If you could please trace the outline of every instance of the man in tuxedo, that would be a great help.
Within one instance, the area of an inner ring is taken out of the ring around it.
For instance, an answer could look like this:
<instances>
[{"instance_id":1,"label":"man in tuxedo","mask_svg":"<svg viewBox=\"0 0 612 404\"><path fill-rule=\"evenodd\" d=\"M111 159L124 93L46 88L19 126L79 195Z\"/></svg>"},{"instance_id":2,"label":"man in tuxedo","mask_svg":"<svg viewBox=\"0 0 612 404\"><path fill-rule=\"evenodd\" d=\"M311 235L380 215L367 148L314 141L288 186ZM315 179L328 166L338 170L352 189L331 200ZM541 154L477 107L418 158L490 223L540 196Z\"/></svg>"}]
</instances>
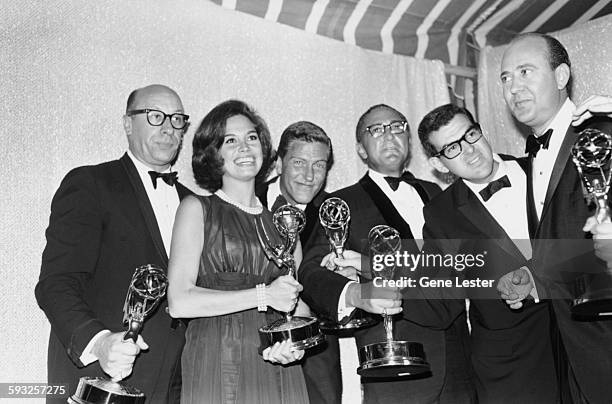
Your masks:
<instances>
[{"instance_id":1,"label":"man in tuxedo","mask_svg":"<svg viewBox=\"0 0 612 404\"><path fill-rule=\"evenodd\" d=\"M48 354L48 384L68 384L72 394L75 390L80 377L109 375L115 381L123 380L144 392L148 403L178 402L180 397L180 356L184 341L184 325L167 315L167 303L165 298L145 321L142 333L135 342L123 340L125 327L122 323L122 310L128 287L135 268L151 263L166 271L174 216L180 199L191 192L177 181L176 172L170 171L188 126L188 117L176 92L164 85L151 85L135 90L129 95L123 124L130 149L119 159L97 165L76 168L67 174L53 198L49 225L46 232L47 243L43 253L40 278L35 291L38 303L49 319L51 326Z\"/></svg>"},{"instance_id":2,"label":"man in tuxedo","mask_svg":"<svg viewBox=\"0 0 612 404\"><path fill-rule=\"evenodd\" d=\"M328 193L323 190L329 170L333 164L333 152L331 140L322 128L308 121L300 121L291 124L282 133L277 151L277 170L278 176L267 182L257 194L261 202L272 211L283 205L288 203L303 210L306 218L306 224L299 236L303 247L306 243L318 221L318 209ZM341 401L342 390L338 339L331 335L326 338L327 342L307 351L302 362L302 366L310 401L314 403L337 403Z\"/></svg>"},{"instance_id":3,"label":"man in tuxedo","mask_svg":"<svg viewBox=\"0 0 612 404\"><path fill-rule=\"evenodd\" d=\"M333 164L333 150L331 140L323 129L311 122L305 121L299 121L291 124L282 133L277 151L277 157L276 170L278 175L266 183L258 192L258 196L264 206L268 207L270 211L274 211L278 207L288 203L301 209L305 212L307 221L304 230L299 234L303 247L318 220L318 208L328 194L323 190L327 178L327 174Z\"/></svg>"},{"instance_id":4,"label":"man in tuxedo","mask_svg":"<svg viewBox=\"0 0 612 404\"><path fill-rule=\"evenodd\" d=\"M540 297L551 297L554 315L559 331L559 356L566 352L568 369L562 373L569 381L571 398L574 402L605 403L612 397L612 386L609 382L609 376L612 372L612 322L597 318L583 319L573 318L570 312L575 292L576 279L584 277L583 271L605 270L605 264L596 258L591 247L585 252L579 250L581 245L591 243L589 234L582 231L586 219L593 214L593 207L585 202L580 178L570 156L571 148L584 125L575 127L571 125L575 106L569 97L571 88L571 65L566 49L555 39L546 35L531 33L516 36L503 54L500 77L505 101L515 118L534 132L527 140L528 163L527 168L527 207L530 236L534 239L533 264L537 290ZM610 133L611 123L608 118L591 118L586 123ZM551 239L572 240L574 248L559 248Z\"/></svg>"},{"instance_id":5,"label":"man in tuxedo","mask_svg":"<svg viewBox=\"0 0 612 404\"><path fill-rule=\"evenodd\" d=\"M446 104L431 111L422 120L418 129L419 138L432 166L441 173L451 173L460 178L424 207L425 226L423 230L424 254L461 256L485 254L482 265L474 264L465 268L421 268L421 276L431 276L434 269L441 278L466 280L487 279L497 282L511 282L512 272L527 265L531 254L525 205L526 195L526 177L523 169L515 159L494 154L480 127L468 110L451 104ZM470 298L469 314L471 327L470 343L472 364L479 403L554 403L559 399L551 337L548 302L528 303L520 310L513 310L498 296L495 284L472 288L438 289L441 294L437 299L432 296L427 301L431 304L444 305L440 319L451 320L466 308L459 298Z\"/></svg>"},{"instance_id":6,"label":"man in tuxedo","mask_svg":"<svg viewBox=\"0 0 612 404\"><path fill-rule=\"evenodd\" d=\"M356 129L357 152L368 167L367 173L355 184L330 194L345 200L352 214L345 249L369 255L365 241L372 226L384 224L394 227L413 250L419 250L413 239L420 239L423 223L422 207L440 190L437 185L417 179L405 170L409 157L410 132L406 117L395 109L385 104L371 106L359 119ZM365 403L403 402L408 398L413 403L468 403L473 401L473 392L469 377L467 346L467 330L465 318L454 321L445 331L423 327L410 320L410 313L420 313L423 303L408 301L403 305L404 317L395 321L394 327L396 340L417 341L423 343L427 359L431 366L431 374L418 377L403 377L395 379L362 379ZM398 290L374 287L372 282L356 283L320 266L322 258L330 251L322 226L318 226L308 243L300 271L300 281L304 287L302 298L318 313L328 318L337 320L354 307L378 314L384 311L391 315L402 311L402 301ZM354 335L358 347L386 340L384 326L380 323L374 326L356 331Z\"/></svg>"}]
</instances>

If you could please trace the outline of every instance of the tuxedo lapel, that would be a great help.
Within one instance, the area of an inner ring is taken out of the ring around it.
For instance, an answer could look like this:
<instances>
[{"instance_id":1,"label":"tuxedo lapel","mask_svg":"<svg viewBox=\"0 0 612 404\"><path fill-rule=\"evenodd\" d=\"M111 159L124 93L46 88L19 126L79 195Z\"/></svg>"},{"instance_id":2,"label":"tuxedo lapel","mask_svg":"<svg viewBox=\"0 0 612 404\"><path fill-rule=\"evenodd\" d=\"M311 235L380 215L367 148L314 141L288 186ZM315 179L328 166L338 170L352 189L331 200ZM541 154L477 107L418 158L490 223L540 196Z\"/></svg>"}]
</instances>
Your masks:
<instances>
[{"instance_id":1,"label":"tuxedo lapel","mask_svg":"<svg viewBox=\"0 0 612 404\"><path fill-rule=\"evenodd\" d=\"M406 171L402 174L402 178L417 191L423 203L426 204L430 200L433 195L429 194L423 185L420 180L416 179L413 174L408 171Z\"/></svg>"},{"instance_id":2,"label":"tuxedo lapel","mask_svg":"<svg viewBox=\"0 0 612 404\"><path fill-rule=\"evenodd\" d=\"M554 164L547 190L540 220L543 218L550 206L552 198L559 183L568 161L571 151L576 139L576 133L573 127L570 125L566 132L564 139Z\"/></svg>"},{"instance_id":3,"label":"tuxedo lapel","mask_svg":"<svg viewBox=\"0 0 612 404\"><path fill-rule=\"evenodd\" d=\"M391 201L371 178L367 174L360 179L359 183L372 200L387 224L395 228L400 234L402 239L415 239L408 224L399 213Z\"/></svg>"},{"instance_id":4,"label":"tuxedo lapel","mask_svg":"<svg viewBox=\"0 0 612 404\"><path fill-rule=\"evenodd\" d=\"M527 157L514 158L514 157L501 154L500 153L500 157L505 161L515 161L524 172L527 173L528 167L529 158Z\"/></svg>"},{"instance_id":5,"label":"tuxedo lapel","mask_svg":"<svg viewBox=\"0 0 612 404\"><path fill-rule=\"evenodd\" d=\"M137 171L131 159L125 154L120 160L120 161L126 173L126 175L134 191L135 196L147 228L157 251L163 262L167 264L168 258L163 242L157 221L152 207L143 184Z\"/></svg>"},{"instance_id":6,"label":"tuxedo lapel","mask_svg":"<svg viewBox=\"0 0 612 404\"><path fill-rule=\"evenodd\" d=\"M483 205L474 193L467 187L460 179L453 188L454 204L461 213L478 229L483 232L485 238L490 239L501 247L504 251L513 256L525 258L516 245L509 237L506 232Z\"/></svg>"}]
</instances>

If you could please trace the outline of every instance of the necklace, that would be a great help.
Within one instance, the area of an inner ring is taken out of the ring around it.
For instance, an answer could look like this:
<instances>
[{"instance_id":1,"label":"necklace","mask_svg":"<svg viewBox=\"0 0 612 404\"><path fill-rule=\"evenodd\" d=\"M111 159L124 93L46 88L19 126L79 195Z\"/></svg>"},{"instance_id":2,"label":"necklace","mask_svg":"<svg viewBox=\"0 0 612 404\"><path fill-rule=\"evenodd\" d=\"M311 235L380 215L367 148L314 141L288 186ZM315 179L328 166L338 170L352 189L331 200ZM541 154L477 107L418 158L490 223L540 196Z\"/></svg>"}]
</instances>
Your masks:
<instances>
[{"instance_id":1,"label":"necklace","mask_svg":"<svg viewBox=\"0 0 612 404\"><path fill-rule=\"evenodd\" d=\"M238 208L246 213L254 215L261 214L263 210L263 207L257 198L257 206L253 207L246 206L233 200L224 192L219 188L214 194L224 201Z\"/></svg>"}]
</instances>

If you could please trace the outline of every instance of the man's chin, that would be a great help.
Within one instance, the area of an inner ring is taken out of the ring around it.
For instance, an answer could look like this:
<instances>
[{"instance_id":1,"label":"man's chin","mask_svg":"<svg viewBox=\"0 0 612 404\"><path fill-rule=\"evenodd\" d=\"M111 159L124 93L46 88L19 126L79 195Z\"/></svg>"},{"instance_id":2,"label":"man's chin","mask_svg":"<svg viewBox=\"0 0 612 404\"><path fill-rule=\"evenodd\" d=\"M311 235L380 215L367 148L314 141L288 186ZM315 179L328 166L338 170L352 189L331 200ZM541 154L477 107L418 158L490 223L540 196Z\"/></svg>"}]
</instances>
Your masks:
<instances>
[{"instance_id":1,"label":"man's chin","mask_svg":"<svg viewBox=\"0 0 612 404\"><path fill-rule=\"evenodd\" d=\"M171 162L176 157L177 151L176 149L168 149L166 150L162 149L157 152L154 157L158 160Z\"/></svg>"},{"instance_id":2,"label":"man's chin","mask_svg":"<svg viewBox=\"0 0 612 404\"><path fill-rule=\"evenodd\" d=\"M383 156L387 164L395 165L396 164L402 165L404 161L406 161L407 157L397 153L392 153L383 155Z\"/></svg>"},{"instance_id":3,"label":"man's chin","mask_svg":"<svg viewBox=\"0 0 612 404\"><path fill-rule=\"evenodd\" d=\"M314 197L314 195L310 196L311 195L299 195L299 196L292 198L296 205L297 204L305 205L311 202Z\"/></svg>"},{"instance_id":4,"label":"man's chin","mask_svg":"<svg viewBox=\"0 0 612 404\"><path fill-rule=\"evenodd\" d=\"M529 123L533 117L533 114L529 111L528 111L521 109L515 109L512 111L515 119L521 123L522 123L529 126Z\"/></svg>"}]
</instances>

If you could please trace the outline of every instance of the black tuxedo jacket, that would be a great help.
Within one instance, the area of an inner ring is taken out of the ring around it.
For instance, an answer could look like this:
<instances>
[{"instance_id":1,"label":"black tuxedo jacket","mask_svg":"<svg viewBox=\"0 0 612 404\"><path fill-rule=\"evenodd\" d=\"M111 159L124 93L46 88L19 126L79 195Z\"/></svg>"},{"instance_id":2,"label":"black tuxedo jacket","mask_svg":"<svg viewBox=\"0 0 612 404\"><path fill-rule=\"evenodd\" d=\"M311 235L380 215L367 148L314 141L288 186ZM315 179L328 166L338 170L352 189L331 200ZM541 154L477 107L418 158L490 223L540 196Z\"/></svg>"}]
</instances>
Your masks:
<instances>
[{"instance_id":1,"label":"black tuxedo jacket","mask_svg":"<svg viewBox=\"0 0 612 404\"><path fill-rule=\"evenodd\" d=\"M417 341L423 343L427 359L431 366L432 374L427 377L409 380L399 379L376 381L363 379L364 385L364 398L366 402L404 402L409 396L411 402L418 403L436 402L441 397L449 395L453 397L452 402L471 402L473 395L472 388L469 378L469 356L467 352L467 330L465 318L453 322L445 331L426 328L410 320L410 313L420 313L421 304L411 301L404 304L404 314L408 319L395 320L394 329L395 338L399 340ZM345 247L369 256L365 243L369 230L375 225L386 224L396 228L405 239L411 233L410 228L384 193L366 174L358 183L330 194L346 201L350 208L351 218L348 237ZM336 320L339 297L348 279L319 266L321 259L330 251L323 228L318 224L305 249L306 253L300 268L300 281L304 287L302 295L307 304L322 316ZM372 327L355 332L355 337L358 347L386 340L384 326L380 323ZM437 185L425 181L417 180L414 187L425 201L441 190Z\"/></svg>"},{"instance_id":2,"label":"black tuxedo jacket","mask_svg":"<svg viewBox=\"0 0 612 404\"><path fill-rule=\"evenodd\" d=\"M441 308L439 320L451 321L466 308L461 300L448 299L449 295L455 298L470 297L469 313L471 326L471 359L479 403L553 403L557 401L558 390L552 342L548 302L526 304L522 310L511 310L499 296L494 285L489 289L448 289L424 290L429 293L440 292L441 297L430 296L428 304L445 306L448 312ZM476 267L459 272L446 268L447 275L461 279L498 279L503 275L526 264L526 259L508 235L463 181L458 180L424 207L425 224L423 235L425 242L423 251L428 254L480 254L486 251L483 267ZM521 206L516 206L517 211L523 213ZM428 267L424 272L432 270Z\"/></svg>"},{"instance_id":3,"label":"black tuxedo jacket","mask_svg":"<svg viewBox=\"0 0 612 404\"><path fill-rule=\"evenodd\" d=\"M533 159L528 158L528 191L527 200L531 234L534 239L534 266L538 281L538 291L551 297L555 316L568 359L570 384L574 400L586 400L590 403L608 403L612 395L612 384L609 379L612 371L612 320L580 319L572 318L570 311L572 300L575 296L574 281L585 272L605 271L605 263L594 256L590 236L582 231L586 219L594 213L593 205L588 206L583 196L582 185L571 156L571 148L583 127L576 128L570 125L565 134L564 140L554 165L541 216L538 222L533 199L532 166ZM589 127L595 127L612 134L612 122L608 119L592 119L586 122Z\"/></svg>"},{"instance_id":4,"label":"black tuxedo jacket","mask_svg":"<svg viewBox=\"0 0 612 404\"><path fill-rule=\"evenodd\" d=\"M62 182L52 201L49 226L46 232L47 243L43 253L40 278L35 290L38 303L49 319L51 326L48 354L48 379L51 384L70 383L71 394L75 391L79 378L83 376L104 376L98 361L84 367L79 358L88 343L100 330L107 329L116 332L126 329L122 323L124 299L135 268L145 264L154 264L167 270L168 259L154 213L139 175L130 158L125 154L121 159L96 165L77 168L68 173ZM167 302L164 298L154 313L145 320L142 335L150 348L140 353L135 361L132 374L125 381L143 391L149 403L164 403L174 400L179 396L169 396L170 389L180 395L180 356L184 340L184 326L167 315ZM191 192L178 183L176 187L181 198Z\"/></svg>"}]
</instances>

